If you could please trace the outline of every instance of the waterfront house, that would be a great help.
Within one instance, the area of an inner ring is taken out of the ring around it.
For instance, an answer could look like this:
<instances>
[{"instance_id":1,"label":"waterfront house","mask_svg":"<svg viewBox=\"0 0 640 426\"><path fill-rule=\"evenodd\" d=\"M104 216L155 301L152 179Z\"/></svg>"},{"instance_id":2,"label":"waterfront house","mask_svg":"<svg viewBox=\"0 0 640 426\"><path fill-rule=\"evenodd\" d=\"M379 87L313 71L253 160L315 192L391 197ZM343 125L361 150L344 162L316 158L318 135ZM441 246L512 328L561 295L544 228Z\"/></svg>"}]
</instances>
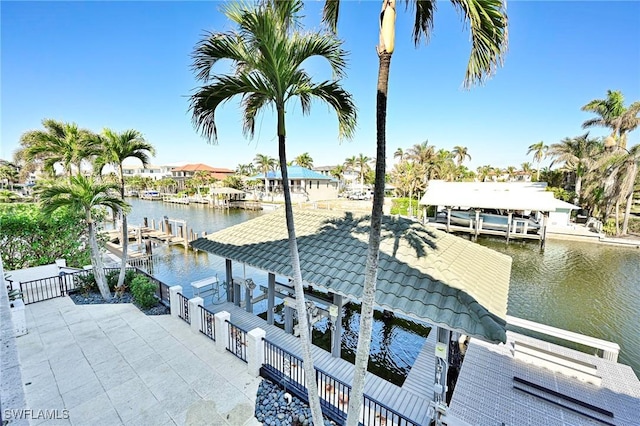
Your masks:
<instances>
[{"instance_id":1,"label":"waterfront house","mask_svg":"<svg viewBox=\"0 0 640 426\"><path fill-rule=\"evenodd\" d=\"M149 178L153 180L159 180L163 178L172 176L172 172L173 166L167 165L156 166L154 165L146 165L148 166L140 165L136 166L124 165L123 168L123 175L126 177L131 177L138 176L144 178Z\"/></svg>"},{"instance_id":2,"label":"waterfront house","mask_svg":"<svg viewBox=\"0 0 640 426\"><path fill-rule=\"evenodd\" d=\"M185 190L185 180L193 177L197 172L202 171L208 173L210 177L216 180L224 180L226 177L231 176L235 173L233 170L225 168L220 168L212 167L208 165L200 163L188 164L178 167L172 169L172 178L176 181L178 190Z\"/></svg>"},{"instance_id":3,"label":"waterfront house","mask_svg":"<svg viewBox=\"0 0 640 426\"><path fill-rule=\"evenodd\" d=\"M290 189L293 197L298 201L312 201L336 199L338 195L338 181L330 176L299 166L287 166ZM250 179L261 180L266 184L266 188L264 196L279 198L283 197L282 175L280 171L269 171L266 175L263 173L255 175Z\"/></svg>"}]
</instances>

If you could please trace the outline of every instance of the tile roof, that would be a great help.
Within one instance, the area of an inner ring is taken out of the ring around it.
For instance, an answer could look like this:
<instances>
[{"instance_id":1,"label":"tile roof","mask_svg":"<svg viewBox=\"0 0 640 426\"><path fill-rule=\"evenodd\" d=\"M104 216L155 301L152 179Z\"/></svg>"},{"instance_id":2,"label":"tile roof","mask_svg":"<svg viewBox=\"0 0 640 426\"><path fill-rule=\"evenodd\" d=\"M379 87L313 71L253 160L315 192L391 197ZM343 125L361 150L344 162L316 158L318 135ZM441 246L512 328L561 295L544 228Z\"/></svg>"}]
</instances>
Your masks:
<instances>
[{"instance_id":1,"label":"tile roof","mask_svg":"<svg viewBox=\"0 0 640 426\"><path fill-rule=\"evenodd\" d=\"M205 171L221 173L234 173L234 171L230 169L222 168L216 168L200 163L195 164L187 164L183 166L174 168L173 171Z\"/></svg>"},{"instance_id":2,"label":"tile roof","mask_svg":"<svg viewBox=\"0 0 640 426\"><path fill-rule=\"evenodd\" d=\"M437 325L494 342L505 341L505 320L512 258L481 246L404 218L384 217L376 297L376 303L381 308L401 313ZM357 300L362 294L370 224L369 217L345 213L295 210L295 224L303 278L306 283ZM292 273L284 213L282 209L275 212L223 230L192 242L192 247L280 275L291 277Z\"/></svg>"},{"instance_id":3,"label":"tile roof","mask_svg":"<svg viewBox=\"0 0 640 426\"><path fill-rule=\"evenodd\" d=\"M287 166L288 176L289 179L303 179L326 180L332 180L333 178L303 167L297 166ZM271 171L267 173L267 179L282 179L282 175L280 170L276 171L277 172ZM265 179L265 173L259 173L252 177L252 179Z\"/></svg>"}]
</instances>

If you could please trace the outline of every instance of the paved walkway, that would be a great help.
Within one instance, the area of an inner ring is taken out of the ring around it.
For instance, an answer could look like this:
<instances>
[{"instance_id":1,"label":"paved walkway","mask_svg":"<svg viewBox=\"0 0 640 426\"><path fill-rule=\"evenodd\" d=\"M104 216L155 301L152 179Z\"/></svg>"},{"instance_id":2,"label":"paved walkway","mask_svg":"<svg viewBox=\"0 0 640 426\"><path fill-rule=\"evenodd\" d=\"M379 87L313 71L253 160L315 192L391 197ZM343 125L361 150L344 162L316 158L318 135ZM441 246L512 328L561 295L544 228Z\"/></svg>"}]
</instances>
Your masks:
<instances>
[{"instance_id":1,"label":"paved walkway","mask_svg":"<svg viewBox=\"0 0 640 426\"><path fill-rule=\"evenodd\" d=\"M33 420L32 425L137 425L259 425L253 416L256 393L261 379L248 376L244 363L229 353L220 354L215 351L214 343L203 335L192 333L186 322L167 316L146 316L131 304L105 305L75 305L67 296L26 306L29 333L17 339L28 406L31 410L68 410L69 420Z\"/></svg>"}]
</instances>

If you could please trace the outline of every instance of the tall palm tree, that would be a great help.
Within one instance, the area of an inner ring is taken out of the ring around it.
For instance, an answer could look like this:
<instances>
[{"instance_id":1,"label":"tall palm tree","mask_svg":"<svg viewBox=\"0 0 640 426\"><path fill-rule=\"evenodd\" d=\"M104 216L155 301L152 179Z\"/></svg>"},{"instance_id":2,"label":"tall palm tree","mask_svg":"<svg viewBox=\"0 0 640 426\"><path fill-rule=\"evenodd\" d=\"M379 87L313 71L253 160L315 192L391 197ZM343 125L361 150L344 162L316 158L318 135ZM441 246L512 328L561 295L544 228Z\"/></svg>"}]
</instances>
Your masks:
<instances>
[{"instance_id":1,"label":"tall palm tree","mask_svg":"<svg viewBox=\"0 0 640 426\"><path fill-rule=\"evenodd\" d=\"M377 50L379 60L376 111L377 143L374 198L372 209L369 242L361 309L360 332L356 357L353 386L348 411L347 426L354 426L358 423L370 346L377 276L386 169L386 121L388 84L391 58L394 50L395 36L396 0L383 0L379 24L379 43ZM502 62L502 58L507 46L507 19L504 2L500 0L452 0L453 5L459 10L464 22L468 24L471 32L471 49L464 82L465 88L484 81L487 76L492 74ZM413 43L417 46L421 39L428 41L433 25L433 20L437 4L436 0L409 0L407 4L412 5L415 11L413 34ZM337 28L339 0L326 0L323 13L323 19L334 32Z\"/></svg>"},{"instance_id":2,"label":"tall palm tree","mask_svg":"<svg viewBox=\"0 0 640 426\"><path fill-rule=\"evenodd\" d=\"M310 169L313 167L313 160L311 156L310 156L308 152L306 152L294 158L294 163L298 165L299 166Z\"/></svg>"},{"instance_id":3,"label":"tall palm tree","mask_svg":"<svg viewBox=\"0 0 640 426\"><path fill-rule=\"evenodd\" d=\"M56 182L43 188L38 191L44 213L49 215L59 208L66 207L83 214L88 228L90 250L94 276L102 297L106 300L111 300L111 294L105 276L101 253L97 242L95 218L94 214L96 209L100 207L105 207L115 210L127 211L129 206L117 193L119 188L117 184L111 183L101 183L96 181L91 177L85 177L81 175L71 176L68 182Z\"/></svg>"},{"instance_id":4,"label":"tall palm tree","mask_svg":"<svg viewBox=\"0 0 640 426\"><path fill-rule=\"evenodd\" d=\"M44 170L55 175L55 165L58 164L63 167L64 171L71 178L74 166L80 174L82 161L91 158L99 153L99 142L91 132L80 128L74 123L65 123L49 119L45 119L41 122L45 130L37 130L29 131L23 134L20 141L23 151L22 155L26 161L43 160Z\"/></svg>"},{"instance_id":5,"label":"tall palm tree","mask_svg":"<svg viewBox=\"0 0 640 426\"><path fill-rule=\"evenodd\" d=\"M575 183L576 202L580 203L580 196L582 179L594 164L594 160L601 151L601 145L597 139L589 138L588 131L586 134L572 138L564 138L561 142L553 144L549 147L548 155L553 158L551 165L562 163L562 170L575 173L576 180Z\"/></svg>"},{"instance_id":6,"label":"tall palm tree","mask_svg":"<svg viewBox=\"0 0 640 426\"><path fill-rule=\"evenodd\" d=\"M105 127L98 139L101 145L101 149L94 162L94 171L100 176L107 165L112 166L116 171L119 184L120 197L124 200L125 188L125 183L123 169L123 162L128 158L135 158L141 161L143 166L147 166L150 160L149 155L155 155L155 148L145 140L140 132L132 129L121 132L116 132ZM121 235L122 256L121 265L117 286L122 291L125 277L128 251L128 230L127 217L124 210L120 210L121 220L122 224Z\"/></svg>"},{"instance_id":7,"label":"tall palm tree","mask_svg":"<svg viewBox=\"0 0 640 426\"><path fill-rule=\"evenodd\" d=\"M257 154L254 160L256 167L260 172L264 173L265 179L265 192L269 193L268 174L271 171L275 171L277 162L278 161L273 158L263 154Z\"/></svg>"},{"instance_id":8,"label":"tall palm tree","mask_svg":"<svg viewBox=\"0 0 640 426\"><path fill-rule=\"evenodd\" d=\"M13 184L19 180L19 174L15 166L9 163L8 164L4 164L0 166L0 180L3 184L5 180L12 191L13 189Z\"/></svg>"},{"instance_id":9,"label":"tall palm tree","mask_svg":"<svg viewBox=\"0 0 640 426\"><path fill-rule=\"evenodd\" d=\"M619 91L614 91L608 90L606 99L594 99L581 108L582 111L591 112L597 115L598 117L587 120L582 124L583 128L588 128L596 126L607 127L612 131L611 136L616 142L619 147L626 149L627 139L627 133L637 128L640 123L640 119L638 115L640 112L640 102L634 102L627 109L624 105L624 95Z\"/></svg>"},{"instance_id":10,"label":"tall palm tree","mask_svg":"<svg viewBox=\"0 0 640 426\"><path fill-rule=\"evenodd\" d=\"M425 185L431 177L431 170L436 158L435 146L428 144L428 139L423 142L418 144L415 144L407 150L406 156L407 160L420 164L425 173L423 180Z\"/></svg>"},{"instance_id":11,"label":"tall palm tree","mask_svg":"<svg viewBox=\"0 0 640 426\"><path fill-rule=\"evenodd\" d=\"M528 147L527 155L533 154L533 159L537 164L537 173L536 180L539 181L540 177L540 164L543 159L546 158L549 147L545 145L543 141L532 144Z\"/></svg>"},{"instance_id":12,"label":"tall palm tree","mask_svg":"<svg viewBox=\"0 0 640 426\"><path fill-rule=\"evenodd\" d=\"M462 165L462 164L467 158L471 161L471 157L468 152L468 148L467 147L459 146L454 146L454 147L451 152L458 166Z\"/></svg>"},{"instance_id":13,"label":"tall palm tree","mask_svg":"<svg viewBox=\"0 0 640 426\"><path fill-rule=\"evenodd\" d=\"M365 179L365 175L371 170L370 163L373 159L361 153L356 157L355 166L358 170L360 177L360 182L363 188L364 187Z\"/></svg>"},{"instance_id":14,"label":"tall palm tree","mask_svg":"<svg viewBox=\"0 0 640 426\"><path fill-rule=\"evenodd\" d=\"M276 111L279 155L285 202L285 212L292 269L292 274L295 290L305 377L314 423L320 425L323 421L312 358L301 271L295 231L287 167L285 109L290 100L299 100L304 114L308 114L314 99L328 104L338 117L339 138L352 138L355 129L356 119L356 109L351 95L342 88L338 81L314 82L311 77L302 67L303 62L312 57L317 57L327 60L336 78L342 78L346 65L346 52L342 48L342 42L332 34L319 32L298 32L302 2L297 0L264 3L260 6L236 3L225 5L223 9L226 16L237 25L238 29L222 33L211 33L198 43L193 54L193 68L197 77L203 84L191 98L191 109L195 126L210 140L216 141L215 112L219 105L236 96L242 97L245 136L253 137L256 115L265 108L272 108ZM228 75L215 74L211 68L221 59L230 59L235 65L235 73Z\"/></svg>"}]
</instances>

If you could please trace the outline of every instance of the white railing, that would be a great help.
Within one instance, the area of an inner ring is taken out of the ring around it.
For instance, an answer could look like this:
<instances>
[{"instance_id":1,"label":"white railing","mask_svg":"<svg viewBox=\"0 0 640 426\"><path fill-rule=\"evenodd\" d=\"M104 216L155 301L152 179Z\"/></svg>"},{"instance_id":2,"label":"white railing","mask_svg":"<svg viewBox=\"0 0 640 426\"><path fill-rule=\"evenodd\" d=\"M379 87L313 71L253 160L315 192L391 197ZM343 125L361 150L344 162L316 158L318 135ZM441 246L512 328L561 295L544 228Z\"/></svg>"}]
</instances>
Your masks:
<instances>
[{"instance_id":1,"label":"white railing","mask_svg":"<svg viewBox=\"0 0 640 426\"><path fill-rule=\"evenodd\" d=\"M602 350L602 358L615 362L617 361L620 350L620 346L615 343L600 339L561 329L531 321L507 315L506 318L508 324L550 336L573 342L596 349Z\"/></svg>"}]
</instances>

